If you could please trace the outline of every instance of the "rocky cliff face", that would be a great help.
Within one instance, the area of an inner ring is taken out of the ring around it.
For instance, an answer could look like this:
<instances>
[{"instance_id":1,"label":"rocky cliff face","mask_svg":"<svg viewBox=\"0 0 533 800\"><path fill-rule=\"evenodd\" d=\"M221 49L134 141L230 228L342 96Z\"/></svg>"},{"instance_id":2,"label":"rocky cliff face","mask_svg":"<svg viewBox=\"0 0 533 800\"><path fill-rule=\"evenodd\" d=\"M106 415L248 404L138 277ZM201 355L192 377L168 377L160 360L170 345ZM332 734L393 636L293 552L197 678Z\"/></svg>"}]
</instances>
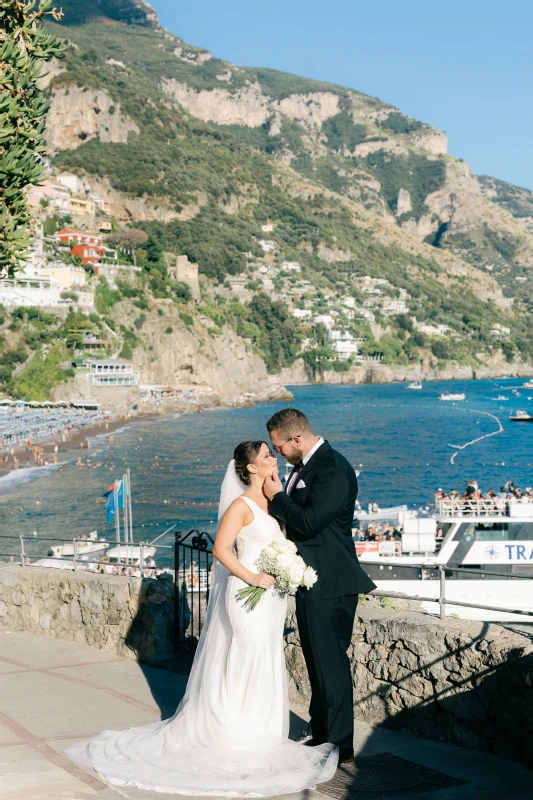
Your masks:
<instances>
[{"instance_id":1,"label":"rocky cliff face","mask_svg":"<svg viewBox=\"0 0 533 800\"><path fill-rule=\"evenodd\" d=\"M127 143L129 131L139 135L139 129L133 120L121 112L120 104L116 104L105 90L91 91L71 83L66 87L59 87L53 91L51 104L47 119L47 133L46 140L48 152L53 155L62 150L76 149L85 141L98 136L101 142L120 143Z\"/></svg>"},{"instance_id":2,"label":"rocky cliff face","mask_svg":"<svg viewBox=\"0 0 533 800\"><path fill-rule=\"evenodd\" d=\"M153 301L151 310L144 313L145 321L140 329L136 330L138 341L133 350L132 363L140 378L140 385L154 385L186 390L190 397L168 401L154 410L163 412L173 410L194 410L200 407L247 405L257 402L292 399L292 394L280 384L269 379L264 360L227 325L219 334L213 335L208 329L213 323L197 314L191 316L189 307L185 315L192 324L185 323L180 315L181 308L170 301ZM81 374L54 389L54 400L73 400L96 399L105 407L117 413L125 413L136 407L138 411L153 411L151 403L142 404L139 387L102 388L90 385L85 374ZM113 318L118 330L121 325L128 327L140 312L126 300L114 307Z\"/></svg>"}]
</instances>

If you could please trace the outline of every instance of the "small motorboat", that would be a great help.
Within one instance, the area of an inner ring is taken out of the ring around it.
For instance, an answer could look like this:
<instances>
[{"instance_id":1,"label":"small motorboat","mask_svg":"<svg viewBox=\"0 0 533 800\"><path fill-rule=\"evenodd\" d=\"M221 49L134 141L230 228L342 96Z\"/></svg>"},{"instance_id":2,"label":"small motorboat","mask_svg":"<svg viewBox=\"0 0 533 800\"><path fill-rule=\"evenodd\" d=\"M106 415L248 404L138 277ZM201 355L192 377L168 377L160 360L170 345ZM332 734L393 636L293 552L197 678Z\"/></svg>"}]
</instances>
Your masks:
<instances>
[{"instance_id":1,"label":"small motorboat","mask_svg":"<svg viewBox=\"0 0 533 800\"><path fill-rule=\"evenodd\" d=\"M524 411L517 411L515 415L511 414L510 419L511 421L522 422L533 422L533 416L528 413Z\"/></svg>"},{"instance_id":2,"label":"small motorboat","mask_svg":"<svg viewBox=\"0 0 533 800\"><path fill-rule=\"evenodd\" d=\"M507 397L503 395L499 395L496 399L498 401L505 401L509 399Z\"/></svg>"},{"instance_id":3,"label":"small motorboat","mask_svg":"<svg viewBox=\"0 0 533 800\"><path fill-rule=\"evenodd\" d=\"M414 381L410 383L409 383L406 388L412 390L420 390L424 387L420 381Z\"/></svg>"},{"instance_id":4,"label":"small motorboat","mask_svg":"<svg viewBox=\"0 0 533 800\"><path fill-rule=\"evenodd\" d=\"M76 552L78 557L87 556L92 553L105 550L110 546L108 541L97 539L97 530L91 532L86 536L76 539ZM71 541L64 544L51 547L48 553L48 557L59 558L74 555L74 542Z\"/></svg>"},{"instance_id":5,"label":"small motorboat","mask_svg":"<svg viewBox=\"0 0 533 800\"><path fill-rule=\"evenodd\" d=\"M461 401L465 400L465 393L454 393L447 391L442 393L439 397L439 401Z\"/></svg>"},{"instance_id":6,"label":"small motorboat","mask_svg":"<svg viewBox=\"0 0 533 800\"><path fill-rule=\"evenodd\" d=\"M529 380L525 384L524 383L522 388L531 389L533 389L533 380Z\"/></svg>"}]
</instances>

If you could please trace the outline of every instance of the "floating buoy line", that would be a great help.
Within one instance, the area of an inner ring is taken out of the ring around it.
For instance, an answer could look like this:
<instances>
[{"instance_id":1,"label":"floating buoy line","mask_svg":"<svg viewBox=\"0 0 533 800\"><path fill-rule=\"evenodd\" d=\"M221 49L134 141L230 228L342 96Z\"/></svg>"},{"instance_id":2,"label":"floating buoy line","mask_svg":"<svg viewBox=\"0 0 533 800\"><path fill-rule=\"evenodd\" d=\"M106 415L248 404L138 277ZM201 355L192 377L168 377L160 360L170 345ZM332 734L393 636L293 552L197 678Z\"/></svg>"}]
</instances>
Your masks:
<instances>
[{"instance_id":1,"label":"floating buoy line","mask_svg":"<svg viewBox=\"0 0 533 800\"><path fill-rule=\"evenodd\" d=\"M450 459L450 464L455 464L455 459L459 452L464 450L468 447L473 445L483 440L502 433L504 430L503 426L499 418L495 415L489 412L470 410L469 408L469 413L474 413L490 417L496 421L498 425L498 429L482 436L476 438L462 445L458 445L448 444L449 447L455 448L455 451Z\"/></svg>"}]
</instances>

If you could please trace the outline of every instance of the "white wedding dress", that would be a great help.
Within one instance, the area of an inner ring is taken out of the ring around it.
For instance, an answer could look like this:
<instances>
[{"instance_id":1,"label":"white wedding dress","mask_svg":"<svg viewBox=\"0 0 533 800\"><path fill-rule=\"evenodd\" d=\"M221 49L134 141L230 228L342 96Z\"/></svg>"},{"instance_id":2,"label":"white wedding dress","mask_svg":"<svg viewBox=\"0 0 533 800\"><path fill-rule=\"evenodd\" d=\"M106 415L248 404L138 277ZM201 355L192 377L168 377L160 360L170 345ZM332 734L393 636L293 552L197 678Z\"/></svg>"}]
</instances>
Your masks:
<instances>
[{"instance_id":1,"label":"white wedding dress","mask_svg":"<svg viewBox=\"0 0 533 800\"><path fill-rule=\"evenodd\" d=\"M283 640L286 600L278 598L272 590L267 591L256 609L247 613L236 596L237 590L246 585L215 560L215 585L210 597L206 619L184 697L173 718L164 721L123 731L104 731L88 742L73 745L64 752L78 764L91 766L111 784L193 796L264 797L297 792L328 780L335 774L338 757L337 747L328 744L310 748L288 739L289 713ZM256 573L255 563L262 549L282 534L278 523L249 498L244 498L254 515L253 521L241 529L235 542L239 561Z\"/></svg>"}]
</instances>

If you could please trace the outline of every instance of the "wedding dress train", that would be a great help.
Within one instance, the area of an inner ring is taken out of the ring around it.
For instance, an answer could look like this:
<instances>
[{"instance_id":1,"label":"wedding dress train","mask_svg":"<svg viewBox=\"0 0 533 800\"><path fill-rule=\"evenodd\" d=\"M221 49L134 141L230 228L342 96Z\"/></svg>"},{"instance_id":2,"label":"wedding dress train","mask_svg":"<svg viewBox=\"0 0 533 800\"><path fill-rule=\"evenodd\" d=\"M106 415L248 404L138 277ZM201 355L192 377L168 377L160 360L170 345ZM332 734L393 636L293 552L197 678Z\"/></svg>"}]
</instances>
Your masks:
<instances>
[{"instance_id":1,"label":"wedding dress train","mask_svg":"<svg viewBox=\"0 0 533 800\"><path fill-rule=\"evenodd\" d=\"M288 739L289 713L283 643L286 602L268 590L254 612L246 612L235 594L245 584L215 560L215 584L210 597L204 629L198 646L185 695L174 716L164 721L123 731L104 731L88 742L73 745L65 751L69 758L82 765L91 765L108 783L125 786L131 785L155 791L198 796L263 797L297 792L330 779L337 768L338 749L330 743L310 748ZM236 544L238 559L252 571L261 550L276 538L282 536L278 523L249 498L244 497L254 516L253 521L238 533Z\"/></svg>"}]
</instances>

